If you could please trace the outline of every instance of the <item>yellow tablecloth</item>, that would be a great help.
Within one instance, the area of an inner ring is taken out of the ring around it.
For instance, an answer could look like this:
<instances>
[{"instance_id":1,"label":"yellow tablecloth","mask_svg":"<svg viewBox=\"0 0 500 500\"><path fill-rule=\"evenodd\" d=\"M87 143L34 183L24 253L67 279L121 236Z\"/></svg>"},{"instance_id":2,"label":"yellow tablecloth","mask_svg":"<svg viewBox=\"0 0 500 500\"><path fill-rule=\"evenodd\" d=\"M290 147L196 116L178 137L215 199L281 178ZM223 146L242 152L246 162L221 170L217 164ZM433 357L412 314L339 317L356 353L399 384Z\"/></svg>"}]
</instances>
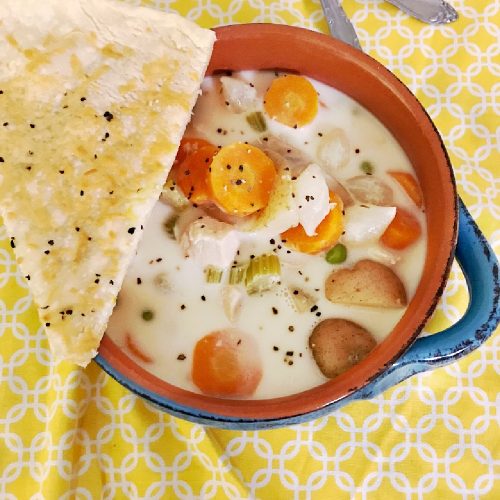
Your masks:
<instances>
[{"instance_id":1,"label":"yellow tablecloth","mask_svg":"<svg viewBox=\"0 0 500 500\"><path fill-rule=\"evenodd\" d=\"M500 499L499 374L499 334L463 361L413 378L370 401L354 403L325 418L294 427L262 432L242 432L207 429L163 414L125 390L92 363L85 371L65 364L54 365L24 281L14 262L4 228L0 227L0 499L175 498L342 499L347 498L422 499ZM421 24L380 0L346 0L342 3L356 28L364 50L394 71L416 94L437 124L452 160L461 196L498 252L500 210L499 195L500 159L498 139L500 0L450 0L460 13L460 21L440 28ZM327 32L318 0L144 0L142 4L179 12L206 27L232 23L255 22L287 23ZM427 329L437 331L460 317L467 300L463 278L456 265L440 305Z\"/></svg>"}]
</instances>

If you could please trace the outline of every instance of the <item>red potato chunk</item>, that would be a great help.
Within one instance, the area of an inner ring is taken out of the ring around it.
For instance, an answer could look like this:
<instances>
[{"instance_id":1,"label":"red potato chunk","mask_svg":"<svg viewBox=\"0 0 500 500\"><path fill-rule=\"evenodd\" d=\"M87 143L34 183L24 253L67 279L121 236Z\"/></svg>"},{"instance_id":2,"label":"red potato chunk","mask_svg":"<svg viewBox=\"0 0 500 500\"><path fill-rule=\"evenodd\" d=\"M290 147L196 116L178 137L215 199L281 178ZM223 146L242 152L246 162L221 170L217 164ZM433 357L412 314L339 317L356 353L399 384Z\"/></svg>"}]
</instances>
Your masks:
<instances>
[{"instance_id":1,"label":"red potato chunk","mask_svg":"<svg viewBox=\"0 0 500 500\"><path fill-rule=\"evenodd\" d=\"M309 338L309 346L311 350L315 361L323 375L328 378L333 378L343 373L365 358L376 345L374 337L364 328L356 323L345 319L331 318L320 322L314 329Z\"/></svg>"}]
</instances>

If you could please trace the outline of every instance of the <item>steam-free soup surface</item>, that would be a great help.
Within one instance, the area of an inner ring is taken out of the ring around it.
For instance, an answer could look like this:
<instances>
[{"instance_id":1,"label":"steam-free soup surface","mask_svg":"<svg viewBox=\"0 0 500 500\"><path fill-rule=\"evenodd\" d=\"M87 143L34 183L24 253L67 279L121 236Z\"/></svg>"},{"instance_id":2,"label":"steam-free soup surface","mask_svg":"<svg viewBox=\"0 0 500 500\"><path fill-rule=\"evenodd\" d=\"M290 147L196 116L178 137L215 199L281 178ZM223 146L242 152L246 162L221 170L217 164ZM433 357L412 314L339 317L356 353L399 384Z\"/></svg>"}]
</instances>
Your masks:
<instances>
[{"instance_id":1,"label":"steam-free soup surface","mask_svg":"<svg viewBox=\"0 0 500 500\"><path fill-rule=\"evenodd\" d=\"M328 380L318 367L308 341L315 326L329 318L344 318L367 330L378 344L389 334L404 313L405 307L376 307L332 302L325 294L326 279L336 270L353 268L358 262L368 260L383 264L401 280L408 302L416 290L424 265L426 242L425 218L413 169L405 153L385 127L371 114L347 96L315 80L307 79L317 94L317 110L307 123L291 124L270 108L265 98L277 99L268 92L275 80L283 75L272 72L243 72L229 76L206 78L186 138L202 139L218 150L206 155L216 168L217 154L234 154L236 144L247 143L269 157L276 176L267 203L273 210L260 209L250 214L229 213L223 194L208 191L208 200L198 188L183 192L175 181L196 165L184 159L175 166L162 200L158 202L146 227L137 254L127 274L107 333L137 364L170 383L193 392L211 392L200 379L209 379L216 370L242 377L238 370L255 375L241 392L231 386L222 397L244 397L265 398L288 395L312 388ZM289 221L297 227L297 220L312 233L319 231L315 219L323 208L328 212L336 208L340 228L338 238L330 246L312 254L299 251L285 237ZM253 285L235 274L234 269L245 271L263 256L270 256L280 264L277 276L266 268ZM420 230L405 243L393 238L396 210L414 220ZM235 342L232 348L247 360L245 365L230 357L214 358L215 367L202 365L225 342ZM275 191L283 184L291 187L295 198L283 203L276 201ZM315 198L317 210L303 208L297 200L301 195ZM330 196L322 209L317 198L326 189ZM206 337L215 332L227 332L220 337ZM200 203L192 202L193 193L200 195ZM197 372L193 362L202 364Z\"/></svg>"}]
</instances>

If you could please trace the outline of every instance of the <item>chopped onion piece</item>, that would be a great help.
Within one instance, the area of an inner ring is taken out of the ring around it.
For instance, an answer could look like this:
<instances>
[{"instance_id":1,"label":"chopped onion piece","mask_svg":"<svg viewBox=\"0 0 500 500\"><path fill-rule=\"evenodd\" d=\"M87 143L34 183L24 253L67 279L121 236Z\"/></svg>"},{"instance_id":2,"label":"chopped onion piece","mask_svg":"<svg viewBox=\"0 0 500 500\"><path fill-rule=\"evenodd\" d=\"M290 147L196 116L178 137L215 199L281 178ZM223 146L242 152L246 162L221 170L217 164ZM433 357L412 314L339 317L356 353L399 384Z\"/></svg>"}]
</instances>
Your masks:
<instances>
[{"instance_id":1,"label":"chopped onion piece","mask_svg":"<svg viewBox=\"0 0 500 500\"><path fill-rule=\"evenodd\" d=\"M223 76L220 79L222 86L223 94L225 101L229 103L230 109L236 113L240 113L251 110L256 108L257 104L257 98L256 89L248 83L232 77Z\"/></svg>"},{"instance_id":2,"label":"chopped onion piece","mask_svg":"<svg viewBox=\"0 0 500 500\"><path fill-rule=\"evenodd\" d=\"M393 191L388 185L377 177L369 175L361 175L348 179L344 184L345 186L359 203L383 206L391 206L393 203Z\"/></svg>"},{"instance_id":3,"label":"chopped onion piece","mask_svg":"<svg viewBox=\"0 0 500 500\"><path fill-rule=\"evenodd\" d=\"M226 316L231 323L236 322L241 311L241 307L244 299L244 294L242 291L241 287L233 286L224 286L221 293L223 306Z\"/></svg>"},{"instance_id":4,"label":"chopped onion piece","mask_svg":"<svg viewBox=\"0 0 500 500\"><path fill-rule=\"evenodd\" d=\"M288 292L295 310L300 313L303 313L309 311L315 305L316 301L312 295L297 287L289 287Z\"/></svg>"},{"instance_id":5,"label":"chopped onion piece","mask_svg":"<svg viewBox=\"0 0 500 500\"><path fill-rule=\"evenodd\" d=\"M346 166L350 158L350 144L347 135L343 129L335 128L323 135L318 148L318 157L321 164L329 175L335 175L336 171Z\"/></svg>"}]
</instances>

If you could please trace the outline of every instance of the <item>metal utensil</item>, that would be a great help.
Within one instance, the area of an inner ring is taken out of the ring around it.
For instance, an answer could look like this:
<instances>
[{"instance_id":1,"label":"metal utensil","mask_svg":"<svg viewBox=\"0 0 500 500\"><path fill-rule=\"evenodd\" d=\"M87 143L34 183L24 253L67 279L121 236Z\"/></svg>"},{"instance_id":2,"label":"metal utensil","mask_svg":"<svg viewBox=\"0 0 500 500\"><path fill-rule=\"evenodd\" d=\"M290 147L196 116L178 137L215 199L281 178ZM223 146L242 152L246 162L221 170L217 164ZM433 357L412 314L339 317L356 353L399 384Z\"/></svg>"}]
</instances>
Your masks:
<instances>
[{"instance_id":1,"label":"metal utensil","mask_svg":"<svg viewBox=\"0 0 500 500\"><path fill-rule=\"evenodd\" d=\"M423 22L431 24L446 24L457 20L459 16L457 12L450 4L443 0L386 0L387 2L392 4L411 16L416 18Z\"/></svg>"},{"instance_id":2,"label":"metal utensil","mask_svg":"<svg viewBox=\"0 0 500 500\"><path fill-rule=\"evenodd\" d=\"M338 0L321 0L322 7L331 35L336 38L360 50L362 50L357 36L353 26L339 2Z\"/></svg>"}]
</instances>

